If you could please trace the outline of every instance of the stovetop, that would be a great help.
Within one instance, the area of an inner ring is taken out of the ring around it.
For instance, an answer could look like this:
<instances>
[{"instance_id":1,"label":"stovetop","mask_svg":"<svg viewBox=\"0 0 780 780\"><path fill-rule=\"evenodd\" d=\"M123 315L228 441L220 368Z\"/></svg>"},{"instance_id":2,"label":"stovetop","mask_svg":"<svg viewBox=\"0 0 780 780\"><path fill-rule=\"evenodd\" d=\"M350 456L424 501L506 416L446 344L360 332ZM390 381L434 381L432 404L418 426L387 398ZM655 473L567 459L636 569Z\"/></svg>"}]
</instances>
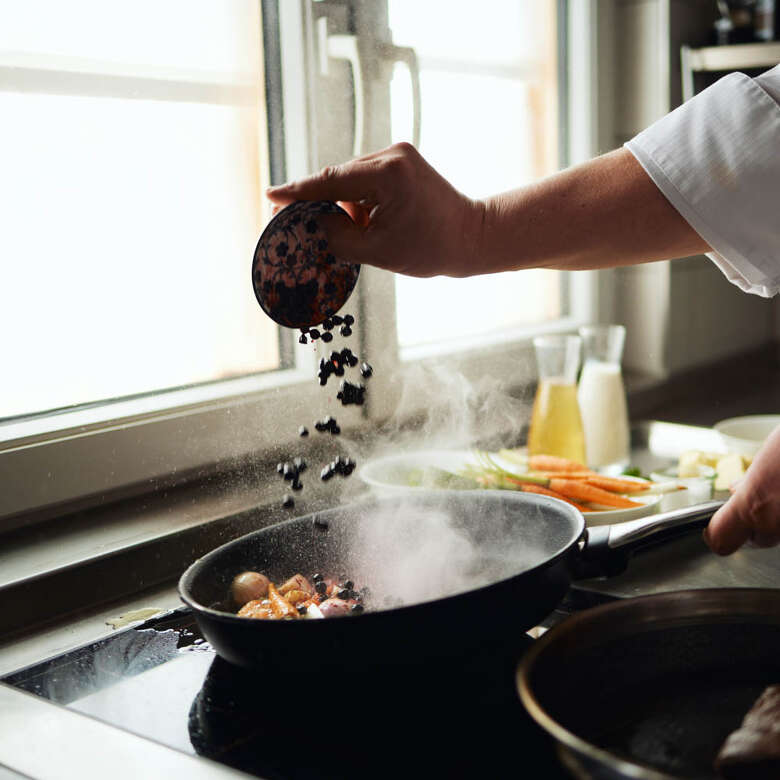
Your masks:
<instances>
[{"instance_id":1,"label":"stovetop","mask_svg":"<svg viewBox=\"0 0 780 780\"><path fill-rule=\"evenodd\" d=\"M271 672L238 668L218 657L202 637L190 611L184 608L7 676L2 682L189 754L202 756L269 780L384 777L488 777L521 776L555 778L568 777L559 766L551 740L527 716L517 696L514 681L517 662L534 640L529 637L509 645L484 647L476 654L446 659L435 665L408 665L394 669L359 666L322 680L303 667ZM553 623L565 614L565 608L549 620Z\"/></svg>"}]
</instances>

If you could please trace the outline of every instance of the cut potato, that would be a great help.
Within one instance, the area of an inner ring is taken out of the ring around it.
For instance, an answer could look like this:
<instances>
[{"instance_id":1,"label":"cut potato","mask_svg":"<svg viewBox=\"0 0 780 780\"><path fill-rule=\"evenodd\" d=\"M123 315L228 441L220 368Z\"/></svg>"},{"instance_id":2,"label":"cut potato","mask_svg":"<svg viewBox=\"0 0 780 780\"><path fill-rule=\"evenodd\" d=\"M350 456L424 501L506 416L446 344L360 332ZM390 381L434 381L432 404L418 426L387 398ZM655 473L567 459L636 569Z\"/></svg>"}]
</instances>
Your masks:
<instances>
[{"instance_id":1,"label":"cut potato","mask_svg":"<svg viewBox=\"0 0 780 780\"><path fill-rule=\"evenodd\" d=\"M720 454L694 450L683 452L680 456L678 466L678 474L679 478L698 478L701 474L701 466L715 468L718 460L722 455Z\"/></svg>"},{"instance_id":2,"label":"cut potato","mask_svg":"<svg viewBox=\"0 0 780 780\"><path fill-rule=\"evenodd\" d=\"M740 454L736 453L733 453L720 457L716 465L716 476L714 487L715 491L727 491L737 481L743 477L746 472L749 465L749 460Z\"/></svg>"}]
</instances>

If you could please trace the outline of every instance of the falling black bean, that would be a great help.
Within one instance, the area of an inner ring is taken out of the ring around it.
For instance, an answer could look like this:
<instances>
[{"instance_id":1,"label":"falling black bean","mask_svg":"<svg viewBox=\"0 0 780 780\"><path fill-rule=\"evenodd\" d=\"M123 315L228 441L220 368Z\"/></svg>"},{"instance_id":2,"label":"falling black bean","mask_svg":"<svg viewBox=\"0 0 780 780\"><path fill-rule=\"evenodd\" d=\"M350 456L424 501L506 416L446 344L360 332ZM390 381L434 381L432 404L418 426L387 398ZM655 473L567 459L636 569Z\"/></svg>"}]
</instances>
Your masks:
<instances>
[{"instance_id":1,"label":"falling black bean","mask_svg":"<svg viewBox=\"0 0 780 780\"><path fill-rule=\"evenodd\" d=\"M282 500L282 504L283 508L293 508L295 503L293 498L290 494L285 494Z\"/></svg>"}]
</instances>

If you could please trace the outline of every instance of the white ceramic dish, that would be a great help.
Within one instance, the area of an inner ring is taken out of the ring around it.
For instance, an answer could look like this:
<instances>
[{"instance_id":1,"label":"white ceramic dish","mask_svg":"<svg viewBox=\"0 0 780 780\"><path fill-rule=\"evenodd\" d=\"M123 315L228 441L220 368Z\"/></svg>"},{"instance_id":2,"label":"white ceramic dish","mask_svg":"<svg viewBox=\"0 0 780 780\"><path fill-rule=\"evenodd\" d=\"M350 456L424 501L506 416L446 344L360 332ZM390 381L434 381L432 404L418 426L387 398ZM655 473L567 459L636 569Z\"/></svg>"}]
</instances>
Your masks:
<instances>
[{"instance_id":1,"label":"white ceramic dish","mask_svg":"<svg viewBox=\"0 0 780 780\"><path fill-rule=\"evenodd\" d=\"M655 482L664 483L674 482L686 488L686 490L666 493L661 510L667 511L677 507L706 502L712 499L714 495L714 482L716 473L714 468L704 465L698 466L699 477L678 478L679 471L677 466L673 466L666 469L654 471L650 475L650 479Z\"/></svg>"},{"instance_id":2,"label":"white ceramic dish","mask_svg":"<svg viewBox=\"0 0 780 780\"><path fill-rule=\"evenodd\" d=\"M729 452L735 452L750 457L754 456L769 435L780 423L780 415L752 415L725 419L715 424L714 429L719 435L724 445Z\"/></svg>"},{"instance_id":3,"label":"white ceramic dish","mask_svg":"<svg viewBox=\"0 0 780 780\"><path fill-rule=\"evenodd\" d=\"M428 450L405 453L378 458L369 462L359 470L359 474L362 480L376 490L394 492L407 490L411 491L432 486L422 479L422 484L414 484L427 467L437 467L455 473L468 464L477 464L477 459L471 451ZM622 522L651 514L657 511L663 494L655 494L635 499L643 505L634 508L597 511L585 513L586 525L591 526ZM520 474L524 470L519 465L492 454L493 458L502 468ZM625 477L630 480L645 481L631 477Z\"/></svg>"},{"instance_id":4,"label":"white ceramic dish","mask_svg":"<svg viewBox=\"0 0 780 780\"><path fill-rule=\"evenodd\" d=\"M631 500L638 502L642 506L626 509L617 509L596 511L584 513L586 526L597 526L623 522L652 514L658 511L661 502L665 494L657 493L644 496L631 496ZM643 482L647 481L636 477L623 476L622 479Z\"/></svg>"}]
</instances>

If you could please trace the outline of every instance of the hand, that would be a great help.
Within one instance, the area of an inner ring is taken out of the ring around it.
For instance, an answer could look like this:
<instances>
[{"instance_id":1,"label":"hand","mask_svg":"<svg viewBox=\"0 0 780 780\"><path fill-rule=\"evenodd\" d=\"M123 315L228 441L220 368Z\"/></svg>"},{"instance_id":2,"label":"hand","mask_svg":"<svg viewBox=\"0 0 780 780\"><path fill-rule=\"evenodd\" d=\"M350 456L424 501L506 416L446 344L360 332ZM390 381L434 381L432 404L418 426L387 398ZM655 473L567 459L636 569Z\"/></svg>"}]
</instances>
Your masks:
<instances>
[{"instance_id":1,"label":"hand","mask_svg":"<svg viewBox=\"0 0 780 780\"><path fill-rule=\"evenodd\" d=\"M427 277L437 275L466 276L480 272L477 260L485 207L458 192L426 162L413 146L402 143L340 165L326 167L320 173L298 181L269 189L266 194L276 205L286 205L297 200L336 200L352 217L353 225L345 225L343 220L329 220L328 238L334 254L356 263L366 263L412 276Z\"/></svg>"},{"instance_id":2,"label":"hand","mask_svg":"<svg viewBox=\"0 0 780 780\"><path fill-rule=\"evenodd\" d=\"M747 541L758 547L770 547L780 543L780 426L769 437L755 458L744 477L735 487L733 494L726 504L714 515L704 533L705 540L713 551L721 555L731 554Z\"/></svg>"}]
</instances>

